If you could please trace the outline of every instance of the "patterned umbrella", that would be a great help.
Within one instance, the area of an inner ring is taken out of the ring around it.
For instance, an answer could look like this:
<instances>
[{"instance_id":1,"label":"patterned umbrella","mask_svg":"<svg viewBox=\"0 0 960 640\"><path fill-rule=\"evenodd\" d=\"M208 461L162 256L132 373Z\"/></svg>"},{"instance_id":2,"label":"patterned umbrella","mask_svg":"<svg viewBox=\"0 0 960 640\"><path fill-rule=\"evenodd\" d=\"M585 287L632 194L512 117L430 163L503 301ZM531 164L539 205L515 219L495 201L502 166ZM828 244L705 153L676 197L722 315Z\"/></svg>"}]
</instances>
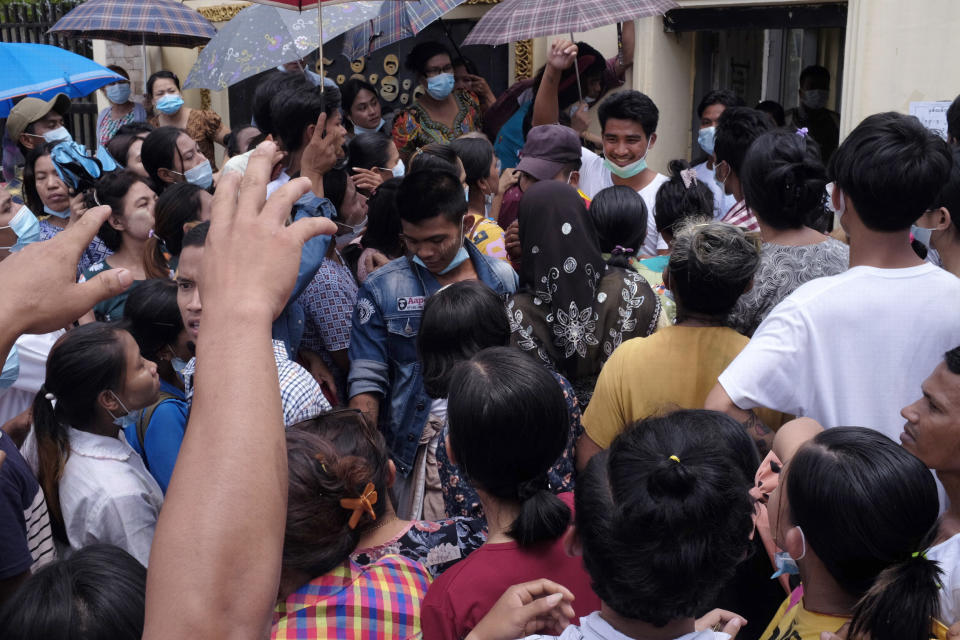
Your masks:
<instances>
[{"instance_id":1,"label":"patterned umbrella","mask_svg":"<svg viewBox=\"0 0 960 640\"><path fill-rule=\"evenodd\" d=\"M255 4L244 9L222 27L204 48L186 80L183 88L204 88L220 90L258 73L307 56L320 46L315 13L300 14L271 5ZM323 9L322 38L327 41L374 17L381 9L382 1L355 1L348 4L341 4Z\"/></svg>"},{"instance_id":2,"label":"patterned umbrella","mask_svg":"<svg viewBox=\"0 0 960 640\"><path fill-rule=\"evenodd\" d=\"M504 0L481 18L464 41L462 45L495 45L539 37L587 31L594 28L664 13L679 6L674 0Z\"/></svg>"},{"instance_id":3,"label":"patterned umbrella","mask_svg":"<svg viewBox=\"0 0 960 640\"><path fill-rule=\"evenodd\" d=\"M47 100L61 92L72 98L85 96L103 86L123 79L123 77L83 56L50 45L27 43L0 43L0 118L7 117L16 98L31 96Z\"/></svg>"},{"instance_id":4,"label":"patterned umbrella","mask_svg":"<svg viewBox=\"0 0 960 640\"><path fill-rule=\"evenodd\" d=\"M215 27L195 10L175 0L90 0L79 5L61 18L49 31L63 35L120 42L129 45L173 46L192 48L203 45L217 33Z\"/></svg>"},{"instance_id":5,"label":"patterned umbrella","mask_svg":"<svg viewBox=\"0 0 960 640\"><path fill-rule=\"evenodd\" d=\"M350 60L358 59L388 45L409 37L414 37L427 26L467 0L420 0L415 2L399 2L385 3L380 13L375 19L353 29L346 35L342 53ZM546 2L551 2L556 0L542 0Z\"/></svg>"}]
</instances>

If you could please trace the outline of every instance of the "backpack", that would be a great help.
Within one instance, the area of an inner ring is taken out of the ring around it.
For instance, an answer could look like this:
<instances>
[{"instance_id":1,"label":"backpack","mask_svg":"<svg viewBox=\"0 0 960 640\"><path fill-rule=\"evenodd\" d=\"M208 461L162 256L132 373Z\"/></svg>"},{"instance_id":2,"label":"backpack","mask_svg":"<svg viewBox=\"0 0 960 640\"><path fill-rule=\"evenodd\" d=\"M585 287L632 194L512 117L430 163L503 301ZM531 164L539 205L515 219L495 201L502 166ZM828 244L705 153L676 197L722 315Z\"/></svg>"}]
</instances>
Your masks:
<instances>
[{"instance_id":1,"label":"backpack","mask_svg":"<svg viewBox=\"0 0 960 640\"><path fill-rule=\"evenodd\" d=\"M145 435L151 419L159 405L168 400L176 400L177 396L161 390L157 401L151 405L143 409L137 419L136 424L136 434L140 449L143 453L143 461L146 468L149 472L149 465L146 452L145 443Z\"/></svg>"}]
</instances>

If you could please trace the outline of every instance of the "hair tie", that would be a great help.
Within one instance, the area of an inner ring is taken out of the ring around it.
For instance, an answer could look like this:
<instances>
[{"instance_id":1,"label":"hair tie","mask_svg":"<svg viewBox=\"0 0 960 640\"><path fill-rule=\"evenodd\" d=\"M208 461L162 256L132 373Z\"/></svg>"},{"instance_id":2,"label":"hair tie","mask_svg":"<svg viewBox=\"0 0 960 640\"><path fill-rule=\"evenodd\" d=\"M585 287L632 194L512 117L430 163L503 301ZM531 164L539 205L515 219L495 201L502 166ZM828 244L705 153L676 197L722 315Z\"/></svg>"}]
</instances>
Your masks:
<instances>
[{"instance_id":1,"label":"hair tie","mask_svg":"<svg viewBox=\"0 0 960 640\"><path fill-rule=\"evenodd\" d=\"M53 403L56 399L55 394L49 392L44 395L45 399Z\"/></svg>"},{"instance_id":2,"label":"hair tie","mask_svg":"<svg viewBox=\"0 0 960 640\"><path fill-rule=\"evenodd\" d=\"M802 138L806 138L809 132L808 128L806 127L802 127L796 131L796 135L797 135Z\"/></svg>"},{"instance_id":3,"label":"hair tie","mask_svg":"<svg viewBox=\"0 0 960 640\"><path fill-rule=\"evenodd\" d=\"M697 175L696 174L696 170L692 168L689 168L681 170L680 175L685 187L685 189L689 189L692 185L698 183Z\"/></svg>"},{"instance_id":4,"label":"hair tie","mask_svg":"<svg viewBox=\"0 0 960 640\"><path fill-rule=\"evenodd\" d=\"M367 512L373 520L376 520L376 515L373 509L373 505L377 502L378 496L373 483L368 483L359 498L344 498L340 500L341 507L353 511L348 523L349 529L355 529L363 513Z\"/></svg>"},{"instance_id":5,"label":"hair tie","mask_svg":"<svg viewBox=\"0 0 960 640\"><path fill-rule=\"evenodd\" d=\"M672 460L678 464L680 464L680 459L675 455L670 455L668 459Z\"/></svg>"},{"instance_id":6,"label":"hair tie","mask_svg":"<svg viewBox=\"0 0 960 640\"><path fill-rule=\"evenodd\" d=\"M616 245L612 252L610 252L614 255L623 254L632 254L634 251L634 249L624 247L620 245Z\"/></svg>"},{"instance_id":7,"label":"hair tie","mask_svg":"<svg viewBox=\"0 0 960 640\"><path fill-rule=\"evenodd\" d=\"M927 559L926 551L916 551L911 554L912 559L913 558L920 558Z\"/></svg>"}]
</instances>

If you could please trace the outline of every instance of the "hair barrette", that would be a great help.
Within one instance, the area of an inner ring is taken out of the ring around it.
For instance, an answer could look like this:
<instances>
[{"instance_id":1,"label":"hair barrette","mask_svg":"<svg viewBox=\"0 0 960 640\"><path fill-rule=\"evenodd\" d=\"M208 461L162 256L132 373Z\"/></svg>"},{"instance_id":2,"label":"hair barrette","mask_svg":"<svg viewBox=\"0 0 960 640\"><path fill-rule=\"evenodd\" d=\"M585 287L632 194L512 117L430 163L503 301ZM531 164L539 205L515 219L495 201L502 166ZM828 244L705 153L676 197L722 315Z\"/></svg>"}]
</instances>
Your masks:
<instances>
[{"instance_id":1,"label":"hair barrette","mask_svg":"<svg viewBox=\"0 0 960 640\"><path fill-rule=\"evenodd\" d=\"M624 254L632 254L634 251L634 249L621 246L622 245L616 245L612 252L613 255Z\"/></svg>"},{"instance_id":2,"label":"hair barrette","mask_svg":"<svg viewBox=\"0 0 960 640\"><path fill-rule=\"evenodd\" d=\"M674 455L670 455L668 459L673 461L677 463L678 464L680 464L680 460L678 456Z\"/></svg>"},{"instance_id":3,"label":"hair barrette","mask_svg":"<svg viewBox=\"0 0 960 640\"><path fill-rule=\"evenodd\" d=\"M698 180L696 174L696 169L691 168L681 170L680 175L685 187L685 189L689 189L693 184L697 184Z\"/></svg>"},{"instance_id":4,"label":"hair barrette","mask_svg":"<svg viewBox=\"0 0 960 640\"><path fill-rule=\"evenodd\" d=\"M809 131L807 127L804 127L797 129L796 134L802 138L806 138L809 133Z\"/></svg>"}]
</instances>

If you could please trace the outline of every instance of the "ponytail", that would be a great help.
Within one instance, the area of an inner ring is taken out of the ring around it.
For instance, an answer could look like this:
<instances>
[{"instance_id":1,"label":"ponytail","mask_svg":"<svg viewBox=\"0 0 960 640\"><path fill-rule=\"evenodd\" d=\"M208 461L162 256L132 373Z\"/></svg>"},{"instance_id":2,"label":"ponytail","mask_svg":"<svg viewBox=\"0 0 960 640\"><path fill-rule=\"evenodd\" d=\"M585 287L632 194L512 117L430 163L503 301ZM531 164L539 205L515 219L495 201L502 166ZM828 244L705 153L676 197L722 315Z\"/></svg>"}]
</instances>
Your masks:
<instances>
[{"instance_id":1,"label":"ponytail","mask_svg":"<svg viewBox=\"0 0 960 640\"><path fill-rule=\"evenodd\" d=\"M144 268L147 279L170 278L170 267L164 250L166 245L155 232L147 239L144 251Z\"/></svg>"},{"instance_id":2,"label":"ponytail","mask_svg":"<svg viewBox=\"0 0 960 640\"><path fill-rule=\"evenodd\" d=\"M550 491L546 473L535 479L521 484L518 491L520 503L520 509L516 519L508 531L508 535L516 541L521 548L531 547L541 542L555 540L563 534L571 521L571 511L565 503Z\"/></svg>"},{"instance_id":3,"label":"ponytail","mask_svg":"<svg viewBox=\"0 0 960 640\"><path fill-rule=\"evenodd\" d=\"M38 481L42 489L51 517L51 524L55 535L62 543L68 543L59 497L58 485L70 452L69 440L67 430L58 420L50 393L44 384L35 396L32 411L35 435L37 443L38 469Z\"/></svg>"},{"instance_id":4,"label":"ponytail","mask_svg":"<svg viewBox=\"0 0 960 640\"><path fill-rule=\"evenodd\" d=\"M939 594L942 571L936 561L929 560L924 553L913 553L911 557L888 567L881 572L872 586L855 606L851 623L850 637L868 637L872 640L928 640L932 637L931 624L939 614Z\"/></svg>"}]
</instances>

